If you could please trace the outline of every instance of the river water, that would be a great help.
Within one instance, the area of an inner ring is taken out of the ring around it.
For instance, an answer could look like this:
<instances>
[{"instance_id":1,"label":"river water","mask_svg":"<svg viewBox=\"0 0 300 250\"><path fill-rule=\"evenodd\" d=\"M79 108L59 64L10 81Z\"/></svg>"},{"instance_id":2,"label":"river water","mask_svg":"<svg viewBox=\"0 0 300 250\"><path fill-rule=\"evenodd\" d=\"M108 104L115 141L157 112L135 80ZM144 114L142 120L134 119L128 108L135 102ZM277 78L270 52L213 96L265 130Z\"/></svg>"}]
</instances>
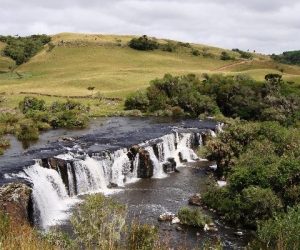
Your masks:
<instances>
[{"instance_id":1,"label":"river water","mask_svg":"<svg viewBox=\"0 0 300 250\"><path fill-rule=\"evenodd\" d=\"M180 207L187 205L188 197L205 189L205 181L207 177L205 167L209 163L201 161L194 161L195 155L192 149L195 143L201 145L201 133L209 131L215 128L216 124L210 121L202 122L195 120L177 120L150 118L101 118L92 121L90 127L84 130L52 130L42 134L39 141L25 150L13 137L12 146L0 160L0 184L20 180L28 182L33 188L34 213L36 225L43 229L66 222L75 204L85 195L90 193L101 192L114 197L119 201L126 204L129 208L128 221L136 218L143 223L149 223L159 226L161 234L166 233L174 243L184 242L195 246L204 240L220 238L226 248L241 247L245 245L249 238L247 232L242 236L236 236L237 229L227 227L215 218L215 222L219 230L218 232L210 233L192 228L186 228L182 231L177 231L176 226L165 223L158 223L157 219L159 215L165 212L171 212L176 213ZM149 154L153 167L152 178L144 179L138 179L140 165L139 154L129 159L130 147L137 144ZM165 174L162 169L163 163L171 157L177 162L179 173L173 173ZM119 186L118 191L106 188L112 183ZM190 163L184 164L180 162L179 155Z\"/></svg>"}]
</instances>

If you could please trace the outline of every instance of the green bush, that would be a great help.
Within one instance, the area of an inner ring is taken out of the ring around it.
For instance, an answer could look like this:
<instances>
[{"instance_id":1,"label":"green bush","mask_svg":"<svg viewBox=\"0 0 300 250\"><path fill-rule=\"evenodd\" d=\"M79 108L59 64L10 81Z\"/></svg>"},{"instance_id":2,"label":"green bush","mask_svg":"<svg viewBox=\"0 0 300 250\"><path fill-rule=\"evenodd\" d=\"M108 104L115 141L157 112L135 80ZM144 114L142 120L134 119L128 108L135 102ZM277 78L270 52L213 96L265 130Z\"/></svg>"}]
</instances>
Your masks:
<instances>
[{"instance_id":1,"label":"green bush","mask_svg":"<svg viewBox=\"0 0 300 250\"><path fill-rule=\"evenodd\" d=\"M132 110L137 109L143 111L141 112L145 112L147 109L149 105L149 101L147 96L144 92L138 91L135 93L130 95L125 101L125 109L128 110Z\"/></svg>"},{"instance_id":2,"label":"green bush","mask_svg":"<svg viewBox=\"0 0 300 250\"><path fill-rule=\"evenodd\" d=\"M39 136L39 131L36 125L32 120L28 119L21 120L18 125L20 126L19 127L17 130L17 136L18 140L26 142L29 141L33 141L38 140Z\"/></svg>"},{"instance_id":3,"label":"green bush","mask_svg":"<svg viewBox=\"0 0 300 250\"><path fill-rule=\"evenodd\" d=\"M109 198L107 198L100 194L88 196L84 203L80 204L78 208L74 213L71 219L71 222L76 236L76 240L85 248L89 249L94 248L106 250L107 249L116 249L119 243L121 235L122 230L125 224L126 207L120 204Z\"/></svg>"},{"instance_id":4,"label":"green bush","mask_svg":"<svg viewBox=\"0 0 300 250\"><path fill-rule=\"evenodd\" d=\"M145 224L141 224L137 222L132 222L129 231L127 242L127 249L142 250L151 250L155 248L155 244L159 237L157 228L153 226Z\"/></svg>"},{"instance_id":5,"label":"green bush","mask_svg":"<svg viewBox=\"0 0 300 250\"><path fill-rule=\"evenodd\" d=\"M211 222L211 220L208 216L204 215L202 211L199 209L193 209L186 207L182 208L181 208L178 213L178 218L179 218L181 223L186 225L198 227L204 227L204 225Z\"/></svg>"},{"instance_id":6,"label":"green bush","mask_svg":"<svg viewBox=\"0 0 300 250\"><path fill-rule=\"evenodd\" d=\"M229 54L228 52L224 51L222 51L220 57L220 59L225 61L228 60L233 60L233 59Z\"/></svg>"},{"instance_id":7,"label":"green bush","mask_svg":"<svg viewBox=\"0 0 300 250\"><path fill-rule=\"evenodd\" d=\"M258 239L264 243L263 248L268 249L300 249L300 233L299 235L300 227L300 207L297 206L289 209L287 213L279 214L274 218L260 223L258 229Z\"/></svg>"},{"instance_id":8,"label":"green bush","mask_svg":"<svg viewBox=\"0 0 300 250\"><path fill-rule=\"evenodd\" d=\"M176 50L176 44L172 43L173 42L169 42L165 44L160 44L159 46L162 51L171 52L175 52Z\"/></svg>"},{"instance_id":9,"label":"green bush","mask_svg":"<svg viewBox=\"0 0 300 250\"><path fill-rule=\"evenodd\" d=\"M151 50L158 49L159 46L157 42L153 39L149 38L145 35L142 36L138 38L133 38L129 43L129 47L137 50L141 50L146 51Z\"/></svg>"},{"instance_id":10,"label":"green bush","mask_svg":"<svg viewBox=\"0 0 300 250\"><path fill-rule=\"evenodd\" d=\"M38 53L43 47L43 46L51 41L51 37L50 37L46 35L31 35L33 36L23 37L1 36L0 37L0 41L5 42L7 45L4 49L3 51L6 56L10 57L15 61L17 65L19 65L26 62L32 57Z\"/></svg>"},{"instance_id":11,"label":"green bush","mask_svg":"<svg viewBox=\"0 0 300 250\"><path fill-rule=\"evenodd\" d=\"M38 99L34 97L30 97L26 96L19 104L19 107L22 113L25 114L30 111L45 111L46 109L45 101L41 99Z\"/></svg>"},{"instance_id":12,"label":"green bush","mask_svg":"<svg viewBox=\"0 0 300 250\"><path fill-rule=\"evenodd\" d=\"M200 56L200 54L201 54L199 50L195 49L192 49L191 54L195 56Z\"/></svg>"}]
</instances>

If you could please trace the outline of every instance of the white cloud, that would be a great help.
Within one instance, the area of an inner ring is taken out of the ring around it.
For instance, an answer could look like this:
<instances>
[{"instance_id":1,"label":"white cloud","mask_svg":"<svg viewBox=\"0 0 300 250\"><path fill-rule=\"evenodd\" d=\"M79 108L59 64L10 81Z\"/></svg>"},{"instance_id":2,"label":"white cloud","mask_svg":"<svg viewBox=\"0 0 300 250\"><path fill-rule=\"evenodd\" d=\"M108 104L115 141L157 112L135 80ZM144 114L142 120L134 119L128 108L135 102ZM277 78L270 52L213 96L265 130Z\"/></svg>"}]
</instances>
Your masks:
<instances>
[{"instance_id":1,"label":"white cloud","mask_svg":"<svg viewBox=\"0 0 300 250\"><path fill-rule=\"evenodd\" d=\"M26 35L36 33L45 33L52 34L65 31L74 32L87 32L117 34L148 34L154 36L214 45L219 47L247 49L261 51L266 53L281 52L287 50L299 49L300 33L300 3L296 0L233 0L229 1L223 0L213 0L209 1L199 0L117 0L106 1L98 0L50 0L1 0L0 17L0 34L15 34Z\"/></svg>"}]
</instances>

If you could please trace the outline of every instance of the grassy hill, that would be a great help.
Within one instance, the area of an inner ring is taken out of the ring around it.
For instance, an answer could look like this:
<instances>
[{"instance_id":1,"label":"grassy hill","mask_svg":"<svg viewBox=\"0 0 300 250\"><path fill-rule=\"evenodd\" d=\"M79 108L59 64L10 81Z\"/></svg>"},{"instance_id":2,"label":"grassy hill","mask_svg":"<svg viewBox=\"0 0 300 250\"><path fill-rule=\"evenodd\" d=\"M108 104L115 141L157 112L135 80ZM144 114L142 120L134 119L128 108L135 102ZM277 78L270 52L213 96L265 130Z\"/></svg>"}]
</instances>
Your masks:
<instances>
[{"instance_id":1,"label":"grassy hill","mask_svg":"<svg viewBox=\"0 0 300 250\"><path fill-rule=\"evenodd\" d=\"M272 61L268 56L255 54L252 61L239 59L239 53L227 51L231 56L238 58L233 61L223 61L219 59L223 49L196 44L190 44L194 48L209 55L205 57L192 55L190 47L178 46L175 52L168 52L160 50L150 51L139 51L129 48L127 44L133 36L96 35L64 33L52 36L52 47L48 45L28 62L16 68L14 72L10 72L9 66L13 65L13 61L6 57L0 56L0 93L5 92L5 101L0 104L0 109L16 107L19 100L25 96L19 92L30 92L63 96L84 96L92 94L87 88L91 86L95 87L93 94L98 92L103 96L123 99L130 93L138 89L145 89L151 80L158 77L162 77L165 73L177 74L193 73L200 75L204 73L220 73L231 74L244 73L250 75L261 81L267 73L274 72L280 73L283 71L284 79L300 83L300 67L283 65ZM90 105L92 112L96 115L110 114L122 109L123 101L113 101L109 99L81 99L85 103ZM162 44L170 42L177 45L176 41L161 39L157 41ZM44 97L48 102L58 97ZM0 51L6 44L0 43Z\"/></svg>"}]
</instances>

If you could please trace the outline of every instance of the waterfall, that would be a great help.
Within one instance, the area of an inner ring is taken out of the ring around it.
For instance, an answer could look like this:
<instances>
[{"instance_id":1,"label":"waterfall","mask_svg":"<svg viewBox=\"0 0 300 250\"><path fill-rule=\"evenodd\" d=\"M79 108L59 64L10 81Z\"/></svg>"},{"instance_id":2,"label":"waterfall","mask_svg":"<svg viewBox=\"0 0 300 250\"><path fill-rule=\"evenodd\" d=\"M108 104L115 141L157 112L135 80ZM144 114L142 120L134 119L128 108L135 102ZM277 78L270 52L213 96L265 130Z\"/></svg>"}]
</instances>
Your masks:
<instances>
[{"instance_id":1,"label":"waterfall","mask_svg":"<svg viewBox=\"0 0 300 250\"><path fill-rule=\"evenodd\" d=\"M167 176L164 172L163 169L162 163L160 163L156 156L152 147L150 146L149 146L144 149L149 153L150 157L151 162L152 160L153 168L153 178L163 178Z\"/></svg>"},{"instance_id":2,"label":"waterfall","mask_svg":"<svg viewBox=\"0 0 300 250\"><path fill-rule=\"evenodd\" d=\"M34 204L34 212L37 216L37 221L40 226L45 229L68 218L68 209L76 202L78 202L77 195L101 192L107 194L116 191L108 188L108 185L112 186L115 185L121 187L128 183L135 181L139 178L138 173L142 157L139 153L130 157L131 153L125 148L112 152L104 151L91 156L73 153L62 154L48 159L48 164L43 166L38 162L17 174L6 177L16 176L20 178L24 178L31 182L33 187L32 195ZM144 149L149 153L149 157L153 166L153 178L163 178L168 176L164 171L164 164L171 163L174 158L177 167L180 166L182 161L191 161L199 159L192 149L196 141L202 143L201 134L189 133L177 133L168 134L159 138L139 144L139 149ZM153 143L155 147L156 152L154 152Z\"/></svg>"},{"instance_id":3,"label":"waterfall","mask_svg":"<svg viewBox=\"0 0 300 250\"><path fill-rule=\"evenodd\" d=\"M44 168L37 162L36 164L28 168L24 169L24 171L27 177L33 184L32 196L33 198L35 214L39 216L39 225L45 229L49 226L57 224L58 222L67 218L68 214L66 212L74 202L75 200L69 199L66 188L58 172L52 169Z\"/></svg>"},{"instance_id":4,"label":"waterfall","mask_svg":"<svg viewBox=\"0 0 300 250\"><path fill-rule=\"evenodd\" d=\"M77 182L77 193L80 194L84 194L94 192L105 192L107 189L107 185L103 170L103 168L100 162L88 156L86 156L85 160L81 160L77 161L74 162L74 166L75 174Z\"/></svg>"},{"instance_id":5,"label":"waterfall","mask_svg":"<svg viewBox=\"0 0 300 250\"><path fill-rule=\"evenodd\" d=\"M70 196L72 196L76 195L75 189L75 185L74 178L71 165L69 164L71 163L67 163L67 170L69 185L69 192Z\"/></svg>"},{"instance_id":6,"label":"waterfall","mask_svg":"<svg viewBox=\"0 0 300 250\"><path fill-rule=\"evenodd\" d=\"M182 161L187 161L185 162L193 161L198 159L198 157L192 149L192 145L193 145L192 141L193 137L193 134L189 133L183 133L181 134L182 138L179 141L177 145L177 152L176 157L179 156L180 156Z\"/></svg>"}]
</instances>

